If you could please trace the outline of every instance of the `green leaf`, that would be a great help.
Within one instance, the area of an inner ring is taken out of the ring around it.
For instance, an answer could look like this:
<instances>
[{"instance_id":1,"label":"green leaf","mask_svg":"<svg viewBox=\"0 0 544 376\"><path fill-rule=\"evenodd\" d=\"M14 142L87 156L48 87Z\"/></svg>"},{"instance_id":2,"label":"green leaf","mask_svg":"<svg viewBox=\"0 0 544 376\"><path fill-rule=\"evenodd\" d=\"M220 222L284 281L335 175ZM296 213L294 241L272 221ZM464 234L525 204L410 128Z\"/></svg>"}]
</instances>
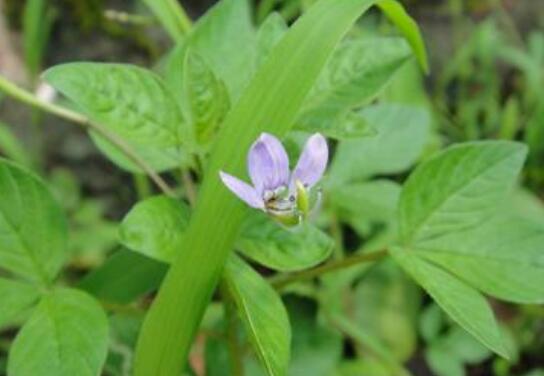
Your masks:
<instances>
[{"instance_id":1,"label":"green leaf","mask_svg":"<svg viewBox=\"0 0 544 376\"><path fill-rule=\"evenodd\" d=\"M352 124L357 124L355 115L347 116L348 111L362 106L367 103L381 91L391 79L393 75L408 59L412 53L406 42L400 38L370 38L372 39L350 40L346 41L338 48L318 80L305 105L304 110L297 122L297 128L303 130L311 132L321 131L326 133L327 128L337 128L358 129L364 133L365 128L360 126L356 127ZM352 123L351 128L346 126L345 123ZM355 131L354 138L358 135Z\"/></svg>"},{"instance_id":2,"label":"green leaf","mask_svg":"<svg viewBox=\"0 0 544 376\"><path fill-rule=\"evenodd\" d=\"M161 79L153 73L144 69L129 65L102 63L69 63L56 66L44 72L44 79L73 101L94 121L98 122L128 141L159 147L170 147L180 145L188 135L184 120L172 96Z\"/></svg>"},{"instance_id":3,"label":"green leaf","mask_svg":"<svg viewBox=\"0 0 544 376\"><path fill-rule=\"evenodd\" d=\"M323 324L318 319L318 315L315 302L310 300L297 298L291 296L286 299L286 305L288 309L293 334L292 345L291 363L289 367L288 375L306 376L329 376L342 357L342 336L336 331Z\"/></svg>"},{"instance_id":4,"label":"green leaf","mask_svg":"<svg viewBox=\"0 0 544 376\"><path fill-rule=\"evenodd\" d=\"M236 247L246 256L271 269L282 271L295 271L309 268L322 262L330 256L334 245L332 239L324 233L310 224L306 223L293 230L286 229L273 221L264 214L256 212L249 216L242 228L241 235L236 243Z\"/></svg>"},{"instance_id":5,"label":"green leaf","mask_svg":"<svg viewBox=\"0 0 544 376\"><path fill-rule=\"evenodd\" d=\"M225 272L225 280L230 294L235 302L238 312L252 343L253 347L268 375L273 376L285 375L289 364L291 333L287 312L278 294L263 278L240 259L236 257L232 257L227 264Z\"/></svg>"},{"instance_id":6,"label":"green leaf","mask_svg":"<svg viewBox=\"0 0 544 376\"><path fill-rule=\"evenodd\" d=\"M142 201L135 205L122 221L119 233L119 239L122 244L128 248L139 252L147 256L161 261L168 262L172 261L176 253L179 253L183 246L183 239L189 222L190 212L188 207L181 201L171 198L163 196L157 196Z\"/></svg>"},{"instance_id":7,"label":"green leaf","mask_svg":"<svg viewBox=\"0 0 544 376\"><path fill-rule=\"evenodd\" d=\"M296 124L296 129L302 131L310 133L320 133L329 138L340 140L348 140L358 138L373 136L376 134L376 130L370 126L362 114L357 111L347 111L339 113L331 108L326 107L322 107L305 114L305 118Z\"/></svg>"},{"instance_id":8,"label":"green leaf","mask_svg":"<svg viewBox=\"0 0 544 376\"><path fill-rule=\"evenodd\" d=\"M0 328L1 328L15 318L22 312L34 305L38 301L39 295L38 290L32 285L16 281L3 278L0 278L0 295L2 298L2 308L0 311Z\"/></svg>"},{"instance_id":9,"label":"green leaf","mask_svg":"<svg viewBox=\"0 0 544 376\"><path fill-rule=\"evenodd\" d=\"M196 24L187 42L189 47L205 59L212 69L227 85L230 95L234 102L238 99L242 90L246 85L253 71L253 64L255 52L256 34L250 16L250 9L247 0L222 0L203 16Z\"/></svg>"},{"instance_id":10,"label":"green leaf","mask_svg":"<svg viewBox=\"0 0 544 376\"><path fill-rule=\"evenodd\" d=\"M420 156L428 140L430 128L430 117L426 110L417 107L402 105L380 104L364 109L361 114L368 124L377 132L376 136L362 139L345 141L339 144L329 172L331 184L342 184L346 182L365 179L373 175L399 173L409 168Z\"/></svg>"},{"instance_id":11,"label":"green leaf","mask_svg":"<svg viewBox=\"0 0 544 376\"><path fill-rule=\"evenodd\" d=\"M415 54L420 65L425 73L429 72L428 58L427 57L426 49L417 24L407 13L401 4L395 0L380 0L377 4L388 18L399 30L407 40Z\"/></svg>"},{"instance_id":12,"label":"green leaf","mask_svg":"<svg viewBox=\"0 0 544 376\"><path fill-rule=\"evenodd\" d=\"M137 347L135 359L135 376L146 376L150 374L175 375L182 369L204 309L207 305L238 235L247 211L246 207L219 182L219 170L242 177L245 171L247 151L259 134L265 131L283 137L291 128L307 95L337 44L361 14L375 3L371 0L320 0L293 26L273 49L265 63L259 68L238 100L232 95L234 105L227 117L214 145L199 194L199 199L195 208L183 247L171 268L144 322ZM207 43L221 55L223 49L221 43ZM237 75L247 75L248 70L236 70ZM199 50L196 51L210 63L210 59ZM215 68L215 64L210 64L220 77L224 78ZM229 0L219 5L233 4ZM231 89L234 85L225 80Z\"/></svg>"},{"instance_id":13,"label":"green leaf","mask_svg":"<svg viewBox=\"0 0 544 376\"><path fill-rule=\"evenodd\" d=\"M72 289L59 289L44 297L29 320L18 334L9 353L8 364L8 374L14 376L25 376L29 375L38 376L71 376L75 375L88 376L95 376L99 374L106 358L108 343L108 321L105 313L97 302L85 293Z\"/></svg>"},{"instance_id":14,"label":"green leaf","mask_svg":"<svg viewBox=\"0 0 544 376\"><path fill-rule=\"evenodd\" d=\"M0 160L0 225L0 267L8 270L29 280L48 285L56 276L64 262L67 240L67 230L64 216L59 206L43 182L31 173L5 160Z\"/></svg>"},{"instance_id":15,"label":"green leaf","mask_svg":"<svg viewBox=\"0 0 544 376\"><path fill-rule=\"evenodd\" d=\"M87 275L80 281L78 287L104 301L122 304L128 304L145 294L157 289L166 274L168 267L164 264L134 252L126 250L121 250L116 252L106 260L104 264Z\"/></svg>"},{"instance_id":16,"label":"green leaf","mask_svg":"<svg viewBox=\"0 0 544 376\"><path fill-rule=\"evenodd\" d=\"M439 265L483 292L501 299L518 303L533 303L540 304L544 303L544 224L536 224L526 220L508 217L489 221L481 226L452 234L427 242L415 250L419 256Z\"/></svg>"},{"instance_id":17,"label":"green leaf","mask_svg":"<svg viewBox=\"0 0 544 376\"><path fill-rule=\"evenodd\" d=\"M28 168L32 168L33 164L32 157L27 149L23 144L17 137L9 126L1 122L0 123L0 152L8 158L21 165Z\"/></svg>"},{"instance_id":18,"label":"green leaf","mask_svg":"<svg viewBox=\"0 0 544 376\"><path fill-rule=\"evenodd\" d=\"M190 165L191 161L187 152L178 146L160 148L153 145L147 145L133 141L127 141L131 148L157 172L161 172L173 169L177 167ZM143 173L144 171L131 160L121 151L114 145L106 139L90 130L89 135L99 150L107 156L111 161L124 170L134 173Z\"/></svg>"},{"instance_id":19,"label":"green leaf","mask_svg":"<svg viewBox=\"0 0 544 376\"><path fill-rule=\"evenodd\" d=\"M401 188L399 184L388 180L374 180L374 181L359 183L354 183L343 185L335 185L325 192L340 218L350 224L359 233L363 235L367 235L372 231L371 224L392 224L396 219L398 201L400 196Z\"/></svg>"},{"instance_id":20,"label":"green leaf","mask_svg":"<svg viewBox=\"0 0 544 376\"><path fill-rule=\"evenodd\" d=\"M209 143L215 135L219 127L223 121L229 109L230 105L229 95L223 81L218 79L200 56L189 51L186 58L184 69L184 101L189 110L190 119L197 141L203 144Z\"/></svg>"},{"instance_id":21,"label":"green leaf","mask_svg":"<svg viewBox=\"0 0 544 376\"><path fill-rule=\"evenodd\" d=\"M278 43L288 30L288 26L282 16L278 13L272 12L262 24L259 29L257 35L257 42L256 65L257 68L261 66L266 60L270 54L274 46Z\"/></svg>"},{"instance_id":22,"label":"green leaf","mask_svg":"<svg viewBox=\"0 0 544 376\"><path fill-rule=\"evenodd\" d=\"M174 41L181 41L184 35L191 26L191 22L190 20L181 6L176 0L142 0L151 10Z\"/></svg>"},{"instance_id":23,"label":"green leaf","mask_svg":"<svg viewBox=\"0 0 544 376\"><path fill-rule=\"evenodd\" d=\"M352 302L345 304L353 306L348 309L358 327L363 328L367 336L373 336L383 343L384 347L389 354L401 364L411 358L417 348L417 334L415 328L414 318L418 308L418 288L405 277L396 265L389 263L381 263L370 270L364 277L361 282L356 285Z\"/></svg>"},{"instance_id":24,"label":"green leaf","mask_svg":"<svg viewBox=\"0 0 544 376\"><path fill-rule=\"evenodd\" d=\"M422 259L410 249L393 248L391 254L397 263L421 285L431 296L436 302L451 318L483 344L501 356L509 358L502 336L492 311L484 297L476 290L442 269Z\"/></svg>"},{"instance_id":25,"label":"green leaf","mask_svg":"<svg viewBox=\"0 0 544 376\"><path fill-rule=\"evenodd\" d=\"M485 141L455 145L422 164L411 174L403 189L399 206L400 230L402 241L406 244L420 243L442 235L472 227L482 222L495 212L498 205L513 185L525 158L528 149L522 144L505 141Z\"/></svg>"}]
</instances>

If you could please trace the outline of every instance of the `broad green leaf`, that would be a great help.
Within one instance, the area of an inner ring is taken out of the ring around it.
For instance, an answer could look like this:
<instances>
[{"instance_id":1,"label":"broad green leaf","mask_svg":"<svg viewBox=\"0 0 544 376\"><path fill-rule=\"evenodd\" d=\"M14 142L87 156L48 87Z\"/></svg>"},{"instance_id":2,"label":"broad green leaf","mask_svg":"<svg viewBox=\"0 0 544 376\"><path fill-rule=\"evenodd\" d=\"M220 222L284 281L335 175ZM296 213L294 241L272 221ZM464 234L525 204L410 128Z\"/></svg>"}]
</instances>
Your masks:
<instances>
[{"instance_id":1,"label":"broad green leaf","mask_svg":"<svg viewBox=\"0 0 544 376\"><path fill-rule=\"evenodd\" d=\"M400 270L396 265L389 263L381 263L367 273L360 283L356 285L352 302L345 304L353 307L347 307L346 311L353 315L353 319L359 328L365 331L367 335L376 337L384 346L394 359L401 363L410 359L417 348L417 336L414 319L419 307L418 291L417 287L403 276Z\"/></svg>"},{"instance_id":2,"label":"broad green leaf","mask_svg":"<svg viewBox=\"0 0 544 376\"><path fill-rule=\"evenodd\" d=\"M267 58L274 47L285 34L288 29L286 22L280 14L273 12L267 18L260 27L257 34L257 42L256 65L257 68L261 66Z\"/></svg>"},{"instance_id":3,"label":"broad green leaf","mask_svg":"<svg viewBox=\"0 0 544 376\"><path fill-rule=\"evenodd\" d=\"M341 184L345 182L364 179L376 174L392 174L404 171L418 160L428 140L430 128L430 117L426 110L416 107L403 105L379 104L365 109L360 113L366 121L376 132L376 136L362 139L345 141L339 144L329 172L331 184Z\"/></svg>"},{"instance_id":4,"label":"broad green leaf","mask_svg":"<svg viewBox=\"0 0 544 376\"><path fill-rule=\"evenodd\" d=\"M306 224L294 230L287 230L274 222L264 214L257 212L253 212L248 217L241 231L236 246L243 254L259 263L272 269L283 271L294 271L308 268L320 263L330 256L333 244L332 239L310 224ZM148 199L137 204L127 215L121 224L120 235L120 242L130 249L164 262L171 262L184 246L184 237L189 221L189 209L183 202L165 197L159 196Z\"/></svg>"},{"instance_id":5,"label":"broad green leaf","mask_svg":"<svg viewBox=\"0 0 544 376\"><path fill-rule=\"evenodd\" d=\"M179 146L165 147L159 147L147 145L137 142L127 141L131 148L157 172L161 172L173 169L177 167L187 166L191 163L189 159L188 153ZM104 138L94 132L90 131L89 135L99 150L107 156L111 161L124 170L135 173L143 173L142 169L138 166L114 145Z\"/></svg>"},{"instance_id":6,"label":"broad green leaf","mask_svg":"<svg viewBox=\"0 0 544 376\"><path fill-rule=\"evenodd\" d=\"M290 352L291 330L286 310L277 292L256 272L238 257L232 257L226 265L225 276L225 281L236 306L254 349L268 375L273 376L285 375L288 368Z\"/></svg>"},{"instance_id":7,"label":"broad green leaf","mask_svg":"<svg viewBox=\"0 0 544 376\"><path fill-rule=\"evenodd\" d=\"M167 271L168 267L164 264L134 252L126 250L121 250L116 252L106 260L104 264L91 272L82 279L78 287L104 301L122 304L128 304L148 293L158 288L164 277Z\"/></svg>"},{"instance_id":8,"label":"broad green leaf","mask_svg":"<svg viewBox=\"0 0 544 376\"><path fill-rule=\"evenodd\" d=\"M188 51L184 67L184 101L189 110L189 116L197 142L205 145L211 141L225 117L229 109L230 105L229 95L223 81L217 78L201 57Z\"/></svg>"},{"instance_id":9,"label":"broad green leaf","mask_svg":"<svg viewBox=\"0 0 544 376\"><path fill-rule=\"evenodd\" d=\"M461 361L450 353L450 349L440 344L438 345L434 345L426 349L425 348L424 356L427 363L431 370L438 376L466 376L464 365Z\"/></svg>"},{"instance_id":10,"label":"broad green leaf","mask_svg":"<svg viewBox=\"0 0 544 376\"><path fill-rule=\"evenodd\" d=\"M333 185L330 190L325 191L328 198L341 219L349 223L359 233L363 235L367 235L371 232L373 224L390 224L396 220L397 206L400 195L401 189L400 185L390 180L374 180L374 181L358 183L351 183L344 185Z\"/></svg>"},{"instance_id":11,"label":"broad green leaf","mask_svg":"<svg viewBox=\"0 0 544 376\"><path fill-rule=\"evenodd\" d=\"M5 160L0 160L0 231L2 235L0 239L0 268L6 269L29 280L38 281L43 284L49 284L56 276L60 269L65 258L67 235L65 219L60 207L42 181L29 172Z\"/></svg>"},{"instance_id":12,"label":"broad green leaf","mask_svg":"<svg viewBox=\"0 0 544 376\"><path fill-rule=\"evenodd\" d=\"M391 79L393 75L408 59L412 53L407 43L402 38L370 38L372 39L350 40L346 41L336 50L310 95L305 105L303 112L297 122L297 128L309 131L324 131L328 128L345 127L344 123L349 122L356 123L353 116L347 116L348 111L358 108L367 103L381 91Z\"/></svg>"},{"instance_id":13,"label":"broad green leaf","mask_svg":"<svg viewBox=\"0 0 544 376\"><path fill-rule=\"evenodd\" d=\"M189 209L183 202L175 199L163 196L157 196L142 201L135 205L122 221L119 233L120 242L129 249L137 251L147 256L161 261L168 262L172 261L175 255L182 249L184 234L188 226L190 214Z\"/></svg>"},{"instance_id":14,"label":"broad green leaf","mask_svg":"<svg viewBox=\"0 0 544 376\"><path fill-rule=\"evenodd\" d=\"M182 40L184 34L190 26L191 22L188 18L178 1L174 0L142 0L150 9L174 41L178 41Z\"/></svg>"},{"instance_id":15,"label":"broad green leaf","mask_svg":"<svg viewBox=\"0 0 544 376\"><path fill-rule=\"evenodd\" d=\"M442 309L457 323L487 347L505 358L509 357L505 344L492 311L484 297L476 290L444 270L422 259L410 249L393 248L391 254L397 263L423 287Z\"/></svg>"},{"instance_id":16,"label":"broad green leaf","mask_svg":"<svg viewBox=\"0 0 544 376\"><path fill-rule=\"evenodd\" d=\"M4 155L8 158L21 165L28 168L32 168L33 164L32 157L25 146L17 137L8 125L0 122L0 153Z\"/></svg>"},{"instance_id":17,"label":"broad green leaf","mask_svg":"<svg viewBox=\"0 0 544 376\"><path fill-rule=\"evenodd\" d=\"M535 224L529 221L516 218L502 218L489 221L478 227L444 236L434 240L426 242L414 250L419 256L439 265L483 292L501 299L518 303L544 303L544 224L540 223Z\"/></svg>"},{"instance_id":18,"label":"broad green leaf","mask_svg":"<svg viewBox=\"0 0 544 376\"><path fill-rule=\"evenodd\" d=\"M366 357L363 359L345 361L339 365L333 376L359 376L363 375L382 376L391 376L391 370L381 362L372 358Z\"/></svg>"},{"instance_id":19,"label":"broad green leaf","mask_svg":"<svg viewBox=\"0 0 544 376\"><path fill-rule=\"evenodd\" d=\"M296 129L302 131L310 133L320 133L329 138L340 140L348 140L352 139L372 136L376 135L375 129L369 125L367 121L359 111L347 111L340 113L333 113L330 108L323 107L315 110L310 113L306 114L304 119L296 125Z\"/></svg>"},{"instance_id":20,"label":"broad green leaf","mask_svg":"<svg viewBox=\"0 0 544 376\"><path fill-rule=\"evenodd\" d=\"M99 374L106 358L108 346L108 322L105 312L95 300L83 292L72 289L59 289L43 297L40 303L29 320L23 327L17 336L10 351L8 361L8 374L12 376L25 376L29 375L38 376L95 376Z\"/></svg>"},{"instance_id":21,"label":"broad green leaf","mask_svg":"<svg viewBox=\"0 0 544 376\"><path fill-rule=\"evenodd\" d=\"M239 97L241 92L251 77L255 52L256 34L250 16L250 9L247 0L222 0L204 15L196 24L187 42L189 47L204 58L218 77L225 82L229 90L230 96L235 102Z\"/></svg>"},{"instance_id":22,"label":"broad green leaf","mask_svg":"<svg viewBox=\"0 0 544 376\"><path fill-rule=\"evenodd\" d=\"M403 189L399 206L400 232L404 244L419 243L449 233L472 227L482 222L495 212L498 205L513 185L521 168L528 149L522 144L505 141L484 141L456 145L451 147L419 166L410 176Z\"/></svg>"},{"instance_id":23,"label":"broad green leaf","mask_svg":"<svg viewBox=\"0 0 544 376\"><path fill-rule=\"evenodd\" d=\"M295 271L309 268L322 262L330 256L334 245L332 239L324 233L309 223L302 224L298 228L290 230L282 227L263 214L255 212L250 215L242 227L241 234L235 245L244 255L269 268L281 271Z\"/></svg>"},{"instance_id":24,"label":"broad green leaf","mask_svg":"<svg viewBox=\"0 0 544 376\"><path fill-rule=\"evenodd\" d=\"M15 318L22 312L30 308L38 301L39 293L35 286L21 282L16 281L3 278L0 278L0 295L2 300L0 312L0 328L1 328Z\"/></svg>"},{"instance_id":25,"label":"broad green leaf","mask_svg":"<svg viewBox=\"0 0 544 376\"><path fill-rule=\"evenodd\" d=\"M360 15L376 2L369 0L320 0L294 24L273 49L268 58L251 79L240 97L232 96L234 105L227 116L214 144L195 208L183 247L171 268L144 322L136 350L134 376L146 376L150 374L176 375L183 367L199 323L235 242L248 209L220 183L218 172L222 170L234 175L244 177L247 151L259 134L266 131L282 137L290 130L305 99L335 47ZM211 43L216 52L222 53L221 43ZM210 59L198 49L196 51L210 63ZM248 70L240 69L237 74L247 75ZM219 5L233 4L229 0ZM210 64L215 72L215 64Z\"/></svg>"},{"instance_id":26,"label":"broad green leaf","mask_svg":"<svg viewBox=\"0 0 544 376\"><path fill-rule=\"evenodd\" d=\"M185 122L173 97L161 79L153 73L144 69L129 65L102 63L68 63L51 68L44 73L44 79L73 101L94 121L103 125L129 143L133 142L143 146L153 146L157 148L167 148L177 146L189 140L191 136Z\"/></svg>"},{"instance_id":27,"label":"broad green leaf","mask_svg":"<svg viewBox=\"0 0 544 376\"><path fill-rule=\"evenodd\" d=\"M295 298L293 296L286 298L286 305L288 309L293 335L291 361L287 375L306 376L329 376L342 357L342 336L336 331L323 324L318 320L315 302L305 299Z\"/></svg>"}]
</instances>

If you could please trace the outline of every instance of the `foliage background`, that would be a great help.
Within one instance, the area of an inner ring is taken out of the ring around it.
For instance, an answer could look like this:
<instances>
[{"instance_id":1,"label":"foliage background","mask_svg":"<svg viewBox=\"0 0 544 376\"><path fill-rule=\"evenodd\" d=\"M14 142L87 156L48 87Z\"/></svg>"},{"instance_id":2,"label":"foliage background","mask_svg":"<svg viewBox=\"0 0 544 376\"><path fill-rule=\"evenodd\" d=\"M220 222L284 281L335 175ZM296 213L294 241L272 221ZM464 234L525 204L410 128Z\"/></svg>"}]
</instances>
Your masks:
<instances>
[{"instance_id":1,"label":"foliage background","mask_svg":"<svg viewBox=\"0 0 544 376\"><path fill-rule=\"evenodd\" d=\"M520 194L520 202L538 221L544 221L544 170L541 165L544 160L544 102L540 94L544 83L544 9L538 1L423 1L411 0L403 3L420 25L430 53L431 75L422 76L414 64L406 66L383 95L386 100L422 106L429 116L429 138L407 166L396 167L389 173L379 166L368 166L367 174L403 181L411 164L450 143L481 139L504 139L525 140L532 148L523 176L527 190ZM347 300L352 306L351 317L358 327L368 329L368 334L352 327L351 323L323 318L317 302L327 298L315 299L314 292L294 289L285 299L292 321L294 337L292 375L336 374L341 375L381 374L381 361L356 359L370 348L367 335L385 345L385 356L404 364L414 375L538 375L544 372L544 311L538 306L514 306L493 300L493 307L510 337L518 355L512 365L493 355L450 322L422 292L389 262L369 271L349 271L361 276L350 279L353 288ZM97 151L86 135L58 118L32 111L8 98L2 98L0 104L0 151L11 158L17 157L49 179L69 216L71 261L62 278L67 284L74 283L89 271L98 267L117 247L118 224L138 199L147 196L151 188L148 183L115 167ZM132 1L68 0L51 1L47 13L52 22L50 38L40 40L48 34L39 31L32 40L33 48L24 50L24 19L24 1L3 0L3 18L0 24L0 72L28 88L38 89L37 71L64 62L79 60L124 62L153 67L170 42L158 25L148 25L148 18L143 18L134 24L123 22L111 10L150 15L141 3ZM110 319L115 339L110 347L116 349L108 360L105 374L120 375L142 314L122 307ZM340 218L337 234L349 252L359 247L365 236L378 232L383 223L355 218L349 207L343 207L342 194L351 195L340 190L332 200ZM191 360L196 369L205 367L210 375L222 375L225 369L225 347L211 335L206 346L196 350ZM371 217L385 213L383 193L396 190L393 186L369 187L366 197L380 196L360 209ZM0 371L5 367L6 353L15 332L8 328L1 332ZM191 16L195 19L213 4L206 1L183 1ZM288 20L294 18L303 4L293 1L277 6ZM366 21L370 28L387 31L388 27L376 11ZM392 144L389 157L405 144L400 136ZM213 333L217 325L213 310L208 314L211 327L203 329ZM21 140L21 146L11 141L11 133ZM251 359L247 365L248 375L254 370ZM331 277L328 284L342 283ZM407 118L399 115L392 122Z\"/></svg>"}]
</instances>

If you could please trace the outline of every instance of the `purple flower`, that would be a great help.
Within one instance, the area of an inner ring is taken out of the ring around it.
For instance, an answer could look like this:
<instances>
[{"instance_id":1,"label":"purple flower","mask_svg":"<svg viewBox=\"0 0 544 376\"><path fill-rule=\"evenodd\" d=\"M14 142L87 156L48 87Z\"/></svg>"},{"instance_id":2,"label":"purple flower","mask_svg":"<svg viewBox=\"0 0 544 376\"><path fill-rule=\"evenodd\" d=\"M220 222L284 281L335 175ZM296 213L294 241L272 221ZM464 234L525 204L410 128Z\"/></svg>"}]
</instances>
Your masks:
<instances>
[{"instance_id":1,"label":"purple flower","mask_svg":"<svg viewBox=\"0 0 544 376\"><path fill-rule=\"evenodd\" d=\"M301 208L301 202L307 203L307 193L322 177L328 161L328 148L325 138L319 133L312 135L307 142L295 168L291 173L289 169L289 160L286 152L280 141L272 135L264 133L253 143L248 154L248 170L252 186L222 171L220 173L221 180L231 191L250 206L264 211L276 217L300 217L300 211L306 212L306 208Z\"/></svg>"}]
</instances>

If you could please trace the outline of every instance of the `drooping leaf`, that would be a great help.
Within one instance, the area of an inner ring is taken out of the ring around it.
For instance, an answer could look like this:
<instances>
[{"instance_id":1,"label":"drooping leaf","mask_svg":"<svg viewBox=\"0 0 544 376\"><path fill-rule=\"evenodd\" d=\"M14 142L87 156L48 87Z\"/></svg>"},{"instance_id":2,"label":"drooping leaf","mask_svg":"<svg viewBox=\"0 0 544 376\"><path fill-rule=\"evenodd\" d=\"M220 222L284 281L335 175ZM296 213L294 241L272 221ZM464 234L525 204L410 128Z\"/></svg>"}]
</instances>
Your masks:
<instances>
[{"instance_id":1,"label":"drooping leaf","mask_svg":"<svg viewBox=\"0 0 544 376\"><path fill-rule=\"evenodd\" d=\"M391 254L397 263L421 285L432 297L443 310L457 323L487 347L505 358L509 357L505 344L492 311L484 297L476 290L442 269L422 259L410 249L393 248Z\"/></svg>"},{"instance_id":2,"label":"drooping leaf","mask_svg":"<svg viewBox=\"0 0 544 376\"><path fill-rule=\"evenodd\" d=\"M175 376L183 367L198 324L235 242L247 209L219 182L219 169L241 177L244 171L247 150L260 133L266 131L281 137L291 128L304 100L334 48L360 15L375 3L371 0L321 0L314 5L286 34L273 49L268 58L251 80L238 100L233 96L233 107L227 117L214 145L199 193L199 199L192 217L184 246L170 270L144 322L138 343L135 358L135 376L144 376L155 373ZM412 41L421 40L420 35L412 30L407 37ZM247 73L242 68L237 74Z\"/></svg>"},{"instance_id":3,"label":"drooping leaf","mask_svg":"<svg viewBox=\"0 0 544 376\"><path fill-rule=\"evenodd\" d=\"M426 110L416 107L403 105L379 104L365 109L360 113L366 121L376 132L376 136L355 140L351 140L340 143L332 163L329 174L332 182L340 184L344 182L364 179L377 174L389 174L401 172L407 169L419 158L428 139L430 127L430 117Z\"/></svg>"},{"instance_id":4,"label":"drooping leaf","mask_svg":"<svg viewBox=\"0 0 544 376\"><path fill-rule=\"evenodd\" d=\"M309 268L322 262L330 256L333 248L333 240L308 222L293 230L285 229L265 215L257 212L249 216L242 228L240 236L235 246L246 256L269 268L281 271L294 271Z\"/></svg>"},{"instance_id":5,"label":"drooping leaf","mask_svg":"<svg viewBox=\"0 0 544 376\"><path fill-rule=\"evenodd\" d=\"M5 160L0 160L0 225L0 268L6 269L26 279L48 285L56 276L60 269L65 258L67 235L66 225L64 216L59 206L43 182L31 173Z\"/></svg>"},{"instance_id":6,"label":"drooping leaf","mask_svg":"<svg viewBox=\"0 0 544 376\"><path fill-rule=\"evenodd\" d=\"M168 266L153 259L138 254L138 253L126 250L119 250L106 260L104 264L91 272L80 281L78 287L84 290L103 301L122 304L128 304L148 293L158 288L168 270Z\"/></svg>"},{"instance_id":7,"label":"drooping leaf","mask_svg":"<svg viewBox=\"0 0 544 376\"><path fill-rule=\"evenodd\" d=\"M397 38L371 38L373 39L349 40L339 47L322 73L306 103L303 112L297 122L296 128L312 132L319 131L326 132L327 128L347 127L343 123L356 120L351 116L345 115L351 110L358 108L367 103L381 91L391 79L393 75L408 59L412 53L408 45L403 39Z\"/></svg>"},{"instance_id":8,"label":"drooping leaf","mask_svg":"<svg viewBox=\"0 0 544 376\"><path fill-rule=\"evenodd\" d=\"M122 221L119 233L120 242L129 249L137 251L147 256L161 261L168 262L172 261L175 254L180 251L183 245L183 238L189 222L190 213L188 207L182 202L178 200L163 196L157 196L145 200L135 205Z\"/></svg>"},{"instance_id":9,"label":"drooping leaf","mask_svg":"<svg viewBox=\"0 0 544 376\"><path fill-rule=\"evenodd\" d=\"M83 292L72 289L59 289L43 297L30 319L19 332L10 351L8 361L8 374L15 376L71 376L75 375L88 376L95 376L99 374L106 358L108 343L108 322L105 312L95 300Z\"/></svg>"},{"instance_id":10,"label":"drooping leaf","mask_svg":"<svg viewBox=\"0 0 544 376\"><path fill-rule=\"evenodd\" d=\"M223 0L207 12L196 24L187 42L189 47L205 59L215 74L226 83L233 101L237 100L242 90L249 80L253 71L253 63L255 52L255 44L256 34L250 16L250 10L247 0Z\"/></svg>"},{"instance_id":11,"label":"drooping leaf","mask_svg":"<svg viewBox=\"0 0 544 376\"><path fill-rule=\"evenodd\" d=\"M229 95L223 81L217 78L201 57L196 54L189 52L187 55L184 67L184 98L187 105L190 119L197 141L202 144L206 144L210 142L224 119L229 109L230 105Z\"/></svg>"},{"instance_id":12,"label":"drooping leaf","mask_svg":"<svg viewBox=\"0 0 544 376\"><path fill-rule=\"evenodd\" d=\"M455 233L427 242L415 250L419 256L435 263L485 293L509 301L520 303L533 303L540 304L544 302L544 224L536 224L529 221L506 217L489 221L478 227Z\"/></svg>"},{"instance_id":13,"label":"drooping leaf","mask_svg":"<svg viewBox=\"0 0 544 376\"><path fill-rule=\"evenodd\" d=\"M190 137L186 124L172 96L161 79L153 73L144 69L129 65L102 63L68 63L51 68L44 73L44 78L57 89L73 101L93 120L103 125L126 140L147 146L166 147L178 146Z\"/></svg>"},{"instance_id":14,"label":"drooping leaf","mask_svg":"<svg viewBox=\"0 0 544 376\"><path fill-rule=\"evenodd\" d=\"M475 226L492 215L503 198L513 185L525 158L527 149L524 145L506 141L485 141L455 145L419 166L411 175L403 189L399 206L400 230L403 243L421 243L436 237Z\"/></svg>"},{"instance_id":15,"label":"drooping leaf","mask_svg":"<svg viewBox=\"0 0 544 376\"><path fill-rule=\"evenodd\" d=\"M21 282L16 281L3 278L0 278L0 295L2 298L0 313L0 328L7 324L19 314L25 310L30 308L33 304L37 302L39 297L39 293L35 286Z\"/></svg>"},{"instance_id":16,"label":"drooping leaf","mask_svg":"<svg viewBox=\"0 0 544 376\"><path fill-rule=\"evenodd\" d=\"M289 362L290 352L291 330L286 310L278 294L263 278L238 257L232 257L227 264L224 277L230 294L234 301L242 321L248 334L254 349L268 375L273 376L285 375Z\"/></svg>"}]
</instances>

